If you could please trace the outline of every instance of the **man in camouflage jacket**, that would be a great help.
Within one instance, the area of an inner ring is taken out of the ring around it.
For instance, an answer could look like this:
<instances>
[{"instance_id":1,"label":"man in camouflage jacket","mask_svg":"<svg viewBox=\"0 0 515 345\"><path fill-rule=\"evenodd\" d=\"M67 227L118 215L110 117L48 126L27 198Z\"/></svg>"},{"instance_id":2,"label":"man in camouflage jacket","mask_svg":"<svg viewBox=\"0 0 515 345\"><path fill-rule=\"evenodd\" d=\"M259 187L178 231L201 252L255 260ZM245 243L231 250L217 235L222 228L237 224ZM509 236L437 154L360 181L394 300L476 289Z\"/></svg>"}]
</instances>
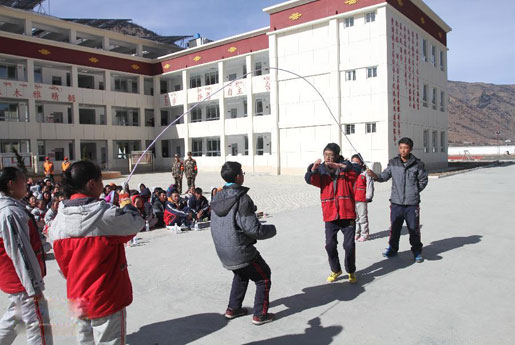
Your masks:
<instances>
[{"instance_id":1,"label":"man in camouflage jacket","mask_svg":"<svg viewBox=\"0 0 515 345\"><path fill-rule=\"evenodd\" d=\"M192 158L192 153L188 151L188 158L185 160L184 165L185 173L187 180L188 188L194 187L195 185L195 179L197 175L198 172L196 160Z\"/></svg>"},{"instance_id":2,"label":"man in camouflage jacket","mask_svg":"<svg viewBox=\"0 0 515 345\"><path fill-rule=\"evenodd\" d=\"M172 176L174 177L176 186L179 193L180 194L182 194L182 183L184 171L184 165L180 158L178 154L175 154L175 159L173 163L172 164Z\"/></svg>"}]
</instances>

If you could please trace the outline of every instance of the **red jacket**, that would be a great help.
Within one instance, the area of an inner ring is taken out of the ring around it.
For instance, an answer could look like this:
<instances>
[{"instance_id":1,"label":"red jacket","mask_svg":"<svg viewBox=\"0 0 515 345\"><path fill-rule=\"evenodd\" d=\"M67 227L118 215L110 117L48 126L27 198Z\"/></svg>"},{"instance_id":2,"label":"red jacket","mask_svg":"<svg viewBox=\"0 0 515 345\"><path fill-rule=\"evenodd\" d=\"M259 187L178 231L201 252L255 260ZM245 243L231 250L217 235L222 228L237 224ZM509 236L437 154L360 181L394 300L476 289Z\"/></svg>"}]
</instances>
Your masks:
<instances>
[{"instance_id":1,"label":"red jacket","mask_svg":"<svg viewBox=\"0 0 515 345\"><path fill-rule=\"evenodd\" d=\"M315 172L311 171L313 164L309 165L305 178L307 183L320 188L323 217L324 222L328 222L340 219L354 219L356 218L353 186L359 174L350 162L346 161L340 162L347 165L345 171L341 170L337 170L335 174L331 175L323 163Z\"/></svg>"},{"instance_id":2,"label":"red jacket","mask_svg":"<svg viewBox=\"0 0 515 345\"><path fill-rule=\"evenodd\" d=\"M128 272L124 246L145 224L136 209L131 206L127 206L122 210L103 201L98 201L83 195L74 195L71 199L61 203L57 216L51 224L49 230L49 234L52 241L56 260L67 282L67 295L78 316L93 319L111 315L132 303L132 288Z\"/></svg>"},{"instance_id":3,"label":"red jacket","mask_svg":"<svg viewBox=\"0 0 515 345\"><path fill-rule=\"evenodd\" d=\"M366 197L367 191L367 180L365 175L361 174L360 174L357 179L354 186L355 200L357 202L366 202L367 200L367 195Z\"/></svg>"}]
</instances>

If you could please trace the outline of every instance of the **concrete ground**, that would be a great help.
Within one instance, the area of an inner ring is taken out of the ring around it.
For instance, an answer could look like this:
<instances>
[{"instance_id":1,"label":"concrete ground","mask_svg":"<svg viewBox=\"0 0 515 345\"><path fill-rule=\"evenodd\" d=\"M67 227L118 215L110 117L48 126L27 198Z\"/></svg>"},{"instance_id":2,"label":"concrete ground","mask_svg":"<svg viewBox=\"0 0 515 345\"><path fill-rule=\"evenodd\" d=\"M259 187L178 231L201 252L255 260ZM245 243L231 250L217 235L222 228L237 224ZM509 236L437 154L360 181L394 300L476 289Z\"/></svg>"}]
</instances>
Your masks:
<instances>
[{"instance_id":1,"label":"concrete ground","mask_svg":"<svg viewBox=\"0 0 515 345\"><path fill-rule=\"evenodd\" d=\"M176 235L163 229L140 234L140 246L127 248L129 268L134 290L134 302L128 309L128 345L201 344L513 344L515 336L515 277L510 267L515 239L513 215L515 208L515 166L483 169L430 182L422 195L421 216L425 263L415 264L409 249L408 235L401 236L400 256L385 260L380 254L387 244L389 223L388 184L379 185L369 212L372 240L357 244L358 283L350 286L345 277L331 284L325 282L329 270L324 245L324 234L318 191L298 177L246 175L251 195L260 209L270 214L264 221L277 225L278 233L275 238L258 243L258 248L272 269L271 310L279 317L275 322L258 327L251 324L250 316L227 322L222 315L227 305L232 274L222 267L216 255L209 230ZM64 279L57 273L56 262L48 261L47 291L56 345L75 345L73 325L66 304ZM135 175L132 186L142 181L151 186L169 184L169 174ZM197 184L208 191L210 186L221 185L221 179L214 174L200 174ZM244 306L251 307L255 288L250 284ZM0 298L0 309L6 309L7 297ZM25 344L23 333L14 344Z\"/></svg>"}]
</instances>

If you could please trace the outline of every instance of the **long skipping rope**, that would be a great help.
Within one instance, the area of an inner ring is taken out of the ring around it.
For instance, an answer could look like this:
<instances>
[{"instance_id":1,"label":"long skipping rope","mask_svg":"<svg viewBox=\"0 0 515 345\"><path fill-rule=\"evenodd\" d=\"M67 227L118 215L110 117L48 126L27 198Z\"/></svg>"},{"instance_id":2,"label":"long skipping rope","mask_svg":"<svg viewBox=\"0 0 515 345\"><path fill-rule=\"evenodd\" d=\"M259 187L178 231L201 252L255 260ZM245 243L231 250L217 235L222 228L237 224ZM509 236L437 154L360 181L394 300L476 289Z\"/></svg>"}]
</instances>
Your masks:
<instances>
[{"instance_id":1,"label":"long skipping rope","mask_svg":"<svg viewBox=\"0 0 515 345\"><path fill-rule=\"evenodd\" d=\"M146 154L155 144L159 139L170 127L174 125L194 109L206 102L210 101L212 97L238 81L255 72L256 71L251 71L234 80L215 91L201 101L196 103L185 112L173 121L162 130L140 156L131 171L127 179L124 183L124 186L128 185L141 160ZM296 73L279 67L268 67L264 70L269 70L273 69L291 74L303 80L315 90L320 97L335 122L353 150L360 158L362 162L365 162L361 154L360 154L346 134L341 123L337 119L322 94L307 78Z\"/></svg>"}]
</instances>

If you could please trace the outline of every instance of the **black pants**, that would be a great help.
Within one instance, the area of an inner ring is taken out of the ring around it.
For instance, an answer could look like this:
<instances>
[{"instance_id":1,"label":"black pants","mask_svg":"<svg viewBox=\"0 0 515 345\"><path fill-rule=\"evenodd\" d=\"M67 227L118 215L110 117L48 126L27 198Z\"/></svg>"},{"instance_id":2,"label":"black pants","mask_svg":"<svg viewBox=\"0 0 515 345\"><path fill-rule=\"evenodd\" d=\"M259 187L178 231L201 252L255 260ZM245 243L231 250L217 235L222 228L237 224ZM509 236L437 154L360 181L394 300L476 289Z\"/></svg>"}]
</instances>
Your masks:
<instances>
[{"instance_id":1,"label":"black pants","mask_svg":"<svg viewBox=\"0 0 515 345\"><path fill-rule=\"evenodd\" d=\"M343 246L345 253L345 268L348 273L353 273L356 271L355 260L355 220L338 220L325 223L325 227L326 243L325 247L327 252L331 271L336 272L342 271L339 259L337 247L338 243L337 236L339 231L341 230L344 236Z\"/></svg>"},{"instance_id":2,"label":"black pants","mask_svg":"<svg viewBox=\"0 0 515 345\"><path fill-rule=\"evenodd\" d=\"M406 206L394 204L391 204L391 226L389 242L390 247L396 252L399 250L399 242L403 223L406 221L409 233L409 239L411 246L411 250L415 256L416 255L422 252L422 248L420 228L420 209L418 205L410 206Z\"/></svg>"},{"instance_id":3,"label":"black pants","mask_svg":"<svg viewBox=\"0 0 515 345\"><path fill-rule=\"evenodd\" d=\"M230 296L229 308L235 310L241 308L245 296L249 281L250 280L254 281L256 285L256 291L254 303L254 316L266 315L268 313L269 303L269 295L271 284L271 271L269 267L262 257L260 255L250 264L240 269L233 270L234 274Z\"/></svg>"}]
</instances>

